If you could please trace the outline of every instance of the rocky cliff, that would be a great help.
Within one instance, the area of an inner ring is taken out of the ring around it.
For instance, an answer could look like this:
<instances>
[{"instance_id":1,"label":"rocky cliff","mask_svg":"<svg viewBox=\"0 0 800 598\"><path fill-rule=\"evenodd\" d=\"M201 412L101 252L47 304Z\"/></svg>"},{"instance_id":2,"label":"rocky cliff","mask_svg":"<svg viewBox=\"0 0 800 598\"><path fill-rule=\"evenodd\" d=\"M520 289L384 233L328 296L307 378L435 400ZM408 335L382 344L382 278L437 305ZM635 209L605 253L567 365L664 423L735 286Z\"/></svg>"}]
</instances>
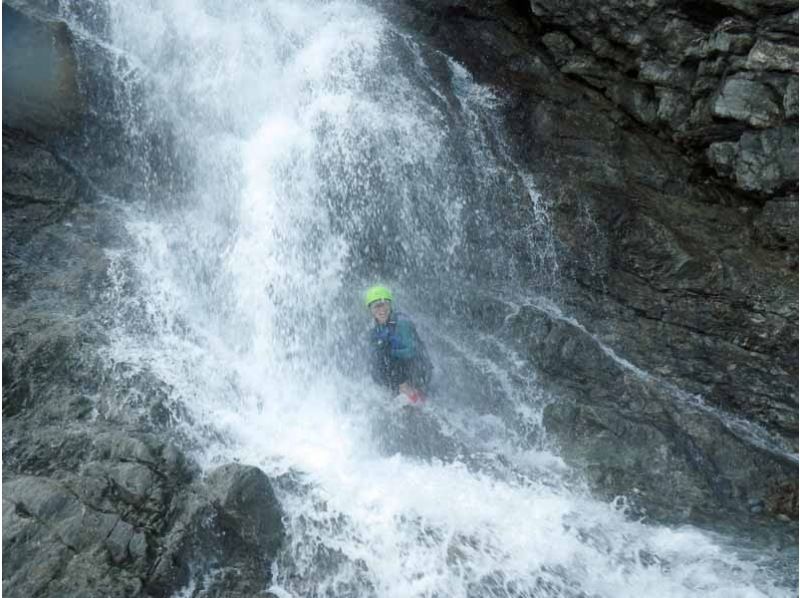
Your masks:
<instances>
[{"instance_id":1,"label":"rocky cliff","mask_svg":"<svg viewBox=\"0 0 800 598\"><path fill-rule=\"evenodd\" d=\"M385 10L439 49L467 65L477 78L507 96L506 125L522 160L535 174L548 203L563 262L560 301L581 324L534 307L514 316L508 333L526 348L533 367L543 372L561 398L547 409L546 426L572 460L587 469L596 489L611 496L637 488L652 512L667 512L682 504L684 516L721 507L797 517L798 340L797 336L798 14L795 3L736 0L705 3L619 0L605 3L548 1L418 2L412 0ZM487 327L508 326L509 318L488 319Z\"/></svg>"}]
</instances>

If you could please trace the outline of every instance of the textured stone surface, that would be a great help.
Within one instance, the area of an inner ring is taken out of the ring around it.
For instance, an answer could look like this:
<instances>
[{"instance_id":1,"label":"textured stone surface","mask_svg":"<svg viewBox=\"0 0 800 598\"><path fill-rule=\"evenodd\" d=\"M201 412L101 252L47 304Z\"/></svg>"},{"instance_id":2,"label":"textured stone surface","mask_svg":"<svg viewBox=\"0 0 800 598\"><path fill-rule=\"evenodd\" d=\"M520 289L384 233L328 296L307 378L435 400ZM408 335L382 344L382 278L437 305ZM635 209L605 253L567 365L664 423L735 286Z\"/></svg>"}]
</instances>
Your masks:
<instances>
[{"instance_id":1,"label":"textured stone surface","mask_svg":"<svg viewBox=\"0 0 800 598\"><path fill-rule=\"evenodd\" d=\"M789 45L774 43L766 39L759 39L750 51L745 64L746 68L753 70L798 71L798 47Z\"/></svg>"},{"instance_id":2,"label":"textured stone surface","mask_svg":"<svg viewBox=\"0 0 800 598\"><path fill-rule=\"evenodd\" d=\"M171 441L184 440L171 428L174 405L168 405L168 388L143 372L112 371L102 353L108 342L103 325L112 319L102 298L113 288L106 249L121 241L119 224L99 207L88 183L69 168L50 145L20 130L3 128L3 595L108 597L171 595L190 583L207 596L253 596L269 584L270 564L283 539L282 513L266 476L258 469L233 464L211 473L207 483L174 444L162 439L168 429Z\"/></svg>"},{"instance_id":3,"label":"textured stone surface","mask_svg":"<svg viewBox=\"0 0 800 598\"><path fill-rule=\"evenodd\" d=\"M544 197L551 202L551 220L561 253L562 290L559 301L583 327L570 327L552 314L520 313L512 331L561 400L546 411L546 424L569 460L585 467L594 488L609 495L636 487L652 512L667 513L673 504L687 505L683 516L719 508L748 511L747 500L761 500L773 517L793 502L772 497L779 486L796 497L797 405L797 213L792 208L797 193L796 76L789 66L791 50L766 57L766 49L797 46L797 11L791 3L721 2L711 7L623 1L601 3L532 0L529 13L519 4L467 2L422 4L413 2L385 8L509 98L506 123L521 161L533 170ZM512 33L485 43L481 34L500 28Z\"/></svg>"},{"instance_id":4,"label":"textured stone surface","mask_svg":"<svg viewBox=\"0 0 800 598\"><path fill-rule=\"evenodd\" d=\"M738 185L746 190L774 192L796 188L798 176L798 134L796 126L788 126L755 133L745 133L739 142L734 172Z\"/></svg>"},{"instance_id":5,"label":"textured stone surface","mask_svg":"<svg viewBox=\"0 0 800 598\"><path fill-rule=\"evenodd\" d=\"M149 436L120 432L72 429L67 435L80 436L83 462L76 470L65 469L65 463L56 461L43 476L4 470L3 518L4 596L51 595L112 596L169 595L190 583L205 590L209 596L249 596L259 592L269 581L269 563L283 541L282 513L266 476L258 469L233 464L211 473L208 483L198 479L184 461L169 456L174 449ZM50 434L46 428L14 441L36 441L35 433ZM35 471L35 464L26 461L21 469Z\"/></svg>"},{"instance_id":6,"label":"textured stone surface","mask_svg":"<svg viewBox=\"0 0 800 598\"><path fill-rule=\"evenodd\" d=\"M718 94L712 102L712 115L719 118L727 118L744 121L751 126L761 128L776 125L781 119L781 110L770 89L767 85L745 78L733 77L724 81Z\"/></svg>"},{"instance_id":7,"label":"textured stone surface","mask_svg":"<svg viewBox=\"0 0 800 598\"><path fill-rule=\"evenodd\" d=\"M784 113L788 119L796 119L798 116L798 77L793 77L788 80L784 95L783 102Z\"/></svg>"},{"instance_id":8,"label":"textured stone surface","mask_svg":"<svg viewBox=\"0 0 800 598\"><path fill-rule=\"evenodd\" d=\"M639 122L653 126L665 126L679 135L676 139L689 140L702 149L716 140L705 138L703 129L729 119L738 120L753 128L775 127L797 116L792 72L797 72L797 7L740 2L694 9L688 5L682 8L645 2L575 3L569 6L562 3L534 0L530 4L535 23L544 34L542 40L564 73L572 55L582 54L593 67L582 70L569 69L569 73L584 78L588 85L604 90L604 94ZM635 82L646 86L638 92L640 98L654 95L675 103L675 90L682 90L680 110L681 118L676 117L677 109L661 101L658 119L650 118L650 107L643 108L643 100L632 101L629 94L619 93L620 88L636 89ZM770 185L751 187L747 177L734 177L730 181L747 191L774 192ZM674 93L665 95L663 87L669 87ZM606 51L610 44L616 51ZM616 81L612 87L606 81Z\"/></svg>"}]
</instances>

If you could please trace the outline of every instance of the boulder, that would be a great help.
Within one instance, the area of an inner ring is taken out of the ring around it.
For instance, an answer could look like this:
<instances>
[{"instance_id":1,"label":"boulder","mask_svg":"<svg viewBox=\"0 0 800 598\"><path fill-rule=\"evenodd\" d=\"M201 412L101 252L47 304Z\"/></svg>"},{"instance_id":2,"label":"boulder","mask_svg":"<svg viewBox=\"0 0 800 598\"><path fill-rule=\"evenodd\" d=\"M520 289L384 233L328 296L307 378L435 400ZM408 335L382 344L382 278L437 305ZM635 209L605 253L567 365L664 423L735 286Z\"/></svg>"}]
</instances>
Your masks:
<instances>
[{"instance_id":1,"label":"boulder","mask_svg":"<svg viewBox=\"0 0 800 598\"><path fill-rule=\"evenodd\" d=\"M188 584L194 589L193 595L246 598L263 592L270 580L270 564L282 544L285 533L282 520L283 514L267 476L257 468L229 463L211 472L207 479L194 485L183 503L179 506L174 523L164 536L163 549L154 562L151 576L147 583L147 591L153 595L170 595Z\"/></svg>"},{"instance_id":2,"label":"boulder","mask_svg":"<svg viewBox=\"0 0 800 598\"><path fill-rule=\"evenodd\" d=\"M41 469L41 474L4 472L3 508L4 596L24 596L34 594L96 596L171 595L189 584L205 596L253 596L269 584L270 565L283 541L282 512L267 477L257 468L231 464L214 471L203 481L179 451L149 435L116 431L94 431L73 427L66 435L79 439L81 462L73 469L66 469L70 460L49 460L51 470ZM19 468L36 472L35 462L28 460Z\"/></svg>"},{"instance_id":3,"label":"boulder","mask_svg":"<svg viewBox=\"0 0 800 598\"><path fill-rule=\"evenodd\" d=\"M738 184L742 189L770 194L783 190L789 190L796 188L798 177L798 130L796 126L786 126L759 132L749 132L744 134L738 144L736 163L734 169L734 175Z\"/></svg>"},{"instance_id":4,"label":"boulder","mask_svg":"<svg viewBox=\"0 0 800 598\"><path fill-rule=\"evenodd\" d=\"M782 117L781 108L769 86L759 82L742 77L731 77L723 82L719 92L712 101L711 110L713 116L720 118L729 118L743 121L755 128L763 128L777 125Z\"/></svg>"},{"instance_id":5,"label":"boulder","mask_svg":"<svg viewBox=\"0 0 800 598\"><path fill-rule=\"evenodd\" d=\"M798 47L793 45L775 43L767 39L759 39L749 52L745 65L747 69L757 71L767 70L797 72L798 70Z\"/></svg>"}]
</instances>

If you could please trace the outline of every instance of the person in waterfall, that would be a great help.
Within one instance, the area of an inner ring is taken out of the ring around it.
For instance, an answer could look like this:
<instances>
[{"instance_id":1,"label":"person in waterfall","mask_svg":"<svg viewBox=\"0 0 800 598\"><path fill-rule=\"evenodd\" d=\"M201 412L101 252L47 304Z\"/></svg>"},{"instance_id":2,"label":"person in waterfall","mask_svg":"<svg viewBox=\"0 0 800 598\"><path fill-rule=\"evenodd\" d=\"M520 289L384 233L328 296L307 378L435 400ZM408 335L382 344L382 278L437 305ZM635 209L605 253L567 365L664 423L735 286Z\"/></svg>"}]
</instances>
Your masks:
<instances>
[{"instance_id":1,"label":"person in waterfall","mask_svg":"<svg viewBox=\"0 0 800 598\"><path fill-rule=\"evenodd\" d=\"M369 336L370 372L375 382L393 391L395 395L403 394L413 403L423 402L433 369L424 344L410 318L393 308L394 298L391 290L382 285L375 285L366 290L364 301L374 321Z\"/></svg>"}]
</instances>

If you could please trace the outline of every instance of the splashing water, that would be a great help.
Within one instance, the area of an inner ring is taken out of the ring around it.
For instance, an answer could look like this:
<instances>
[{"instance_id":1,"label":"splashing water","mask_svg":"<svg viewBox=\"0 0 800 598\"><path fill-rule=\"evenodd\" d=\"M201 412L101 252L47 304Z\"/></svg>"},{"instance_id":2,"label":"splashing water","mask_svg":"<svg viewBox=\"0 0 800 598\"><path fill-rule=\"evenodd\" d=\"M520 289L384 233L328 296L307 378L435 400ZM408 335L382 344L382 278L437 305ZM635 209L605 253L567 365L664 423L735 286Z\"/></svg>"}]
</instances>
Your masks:
<instances>
[{"instance_id":1,"label":"splashing water","mask_svg":"<svg viewBox=\"0 0 800 598\"><path fill-rule=\"evenodd\" d=\"M189 173L180 191L151 183L145 195L127 197L119 207L133 246L109 255L116 286L109 299L116 305L111 361L148 372L165 385L176 426L206 468L233 460L257 465L272 477L286 514L289 540L276 565L274 593L283 596L771 596L783 594L764 556L695 529L648 526L627 518L624 500L608 504L591 499L578 478L544 443L540 411L546 400L524 360L498 340L442 321L426 305L442 306L462 291L460 281L531 275L551 283L559 268L545 208L530 175L510 159L495 118L498 96L473 82L466 69L401 33L368 6L346 1L129 2L111 1L109 43L147 84L144 110L169 125L176 141L174 166ZM365 316L359 309L360 289L378 277L392 284L415 310L439 371L439 390L426 407L412 412L389 403L362 373L359 340ZM527 238L505 240L490 207L507 197L528 198L532 216Z\"/></svg>"}]
</instances>

